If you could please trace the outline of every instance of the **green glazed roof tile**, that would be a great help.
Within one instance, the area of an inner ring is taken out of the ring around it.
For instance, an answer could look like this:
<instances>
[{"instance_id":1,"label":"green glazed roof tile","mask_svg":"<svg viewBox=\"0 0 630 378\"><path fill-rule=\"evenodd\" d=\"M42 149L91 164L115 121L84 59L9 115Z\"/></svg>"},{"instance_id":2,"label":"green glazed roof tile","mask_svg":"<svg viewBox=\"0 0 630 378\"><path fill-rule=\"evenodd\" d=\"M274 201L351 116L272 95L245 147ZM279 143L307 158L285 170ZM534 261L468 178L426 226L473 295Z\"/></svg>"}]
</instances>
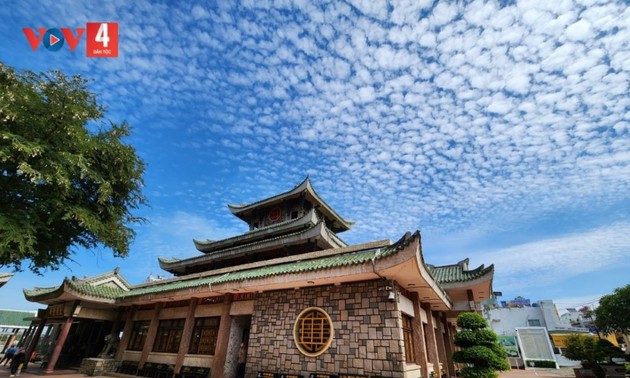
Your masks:
<instances>
[{"instance_id":1,"label":"green glazed roof tile","mask_svg":"<svg viewBox=\"0 0 630 378\"><path fill-rule=\"evenodd\" d=\"M24 318L31 318L36 316L36 312L34 311L31 312L27 311L0 310L0 326L28 326L30 323L30 321L25 321Z\"/></svg>"},{"instance_id":2,"label":"green glazed roof tile","mask_svg":"<svg viewBox=\"0 0 630 378\"><path fill-rule=\"evenodd\" d=\"M156 293L221 283L241 281L249 279L256 279L280 275L327 269L364 263L371 260L377 250L371 249L346 254L315 259L270 266L266 266L248 270L232 272L220 275L183 281L159 283L151 286L146 286L132 289L130 292L124 292L120 294L120 298L147 294Z\"/></svg>"},{"instance_id":3,"label":"green glazed roof tile","mask_svg":"<svg viewBox=\"0 0 630 378\"><path fill-rule=\"evenodd\" d=\"M39 287L34 287L32 290L26 289L23 290L24 294L29 297L43 295L51 293L59 289L59 287L45 287L47 288Z\"/></svg>"},{"instance_id":4,"label":"green glazed roof tile","mask_svg":"<svg viewBox=\"0 0 630 378\"><path fill-rule=\"evenodd\" d=\"M367 263L374 259L381 259L395 254L411 243L415 238L419 237L419 232L407 233L397 242L384 248L376 248L372 247L367 249L335 255L264 266L243 270L238 270L212 276L185 279L185 277L155 282L151 284L143 284L135 286L131 286L129 291L104 285L95 286L91 284L94 279L74 280L65 279L64 284L74 291L90 296L108 299L119 299L149 294L161 293L178 290L224 283L264 278L268 277L330 269ZM41 296L61 289L57 288L38 288L29 291L25 290L26 296ZM441 267L434 267L432 271L439 272Z\"/></svg>"},{"instance_id":5,"label":"green glazed roof tile","mask_svg":"<svg viewBox=\"0 0 630 378\"><path fill-rule=\"evenodd\" d=\"M493 271L494 268L492 264L486 268L482 265L473 270L467 270L468 258L459 263L453 265L439 266L427 265L428 268L431 274L438 284L461 282L469 281L483 276Z\"/></svg>"},{"instance_id":6,"label":"green glazed roof tile","mask_svg":"<svg viewBox=\"0 0 630 378\"><path fill-rule=\"evenodd\" d=\"M114 288L109 286L103 285L96 286L85 283L80 283L71 281L67 281L69 286L74 290L83 294L95 297L110 299L114 299L118 297L127 291L118 288Z\"/></svg>"}]
</instances>

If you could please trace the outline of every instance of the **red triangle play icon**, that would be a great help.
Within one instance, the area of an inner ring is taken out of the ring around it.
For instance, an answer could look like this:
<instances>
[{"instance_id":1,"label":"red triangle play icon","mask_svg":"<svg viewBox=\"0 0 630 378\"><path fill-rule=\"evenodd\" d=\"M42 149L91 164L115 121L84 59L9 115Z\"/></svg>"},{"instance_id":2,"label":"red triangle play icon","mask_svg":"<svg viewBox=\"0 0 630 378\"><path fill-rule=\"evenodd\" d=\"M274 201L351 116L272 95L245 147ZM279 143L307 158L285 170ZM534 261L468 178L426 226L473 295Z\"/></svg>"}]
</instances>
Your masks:
<instances>
[{"instance_id":1,"label":"red triangle play icon","mask_svg":"<svg viewBox=\"0 0 630 378\"><path fill-rule=\"evenodd\" d=\"M52 34L50 34L50 38L49 41L50 46L54 45L55 44L61 40Z\"/></svg>"}]
</instances>

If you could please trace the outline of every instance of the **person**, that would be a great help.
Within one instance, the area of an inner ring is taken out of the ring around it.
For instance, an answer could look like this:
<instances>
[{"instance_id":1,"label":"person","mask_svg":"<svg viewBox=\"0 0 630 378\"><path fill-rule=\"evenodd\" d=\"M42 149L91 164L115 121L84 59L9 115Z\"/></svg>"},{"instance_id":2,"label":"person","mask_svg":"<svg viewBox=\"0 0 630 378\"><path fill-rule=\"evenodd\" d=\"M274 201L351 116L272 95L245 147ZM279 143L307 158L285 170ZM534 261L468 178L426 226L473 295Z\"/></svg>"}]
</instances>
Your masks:
<instances>
[{"instance_id":1,"label":"person","mask_svg":"<svg viewBox=\"0 0 630 378\"><path fill-rule=\"evenodd\" d=\"M15 377L15 376L17 372L18 376L26 359L25 349L24 347L20 347L16 353L14 355L10 367L11 365L10 372L10 377Z\"/></svg>"},{"instance_id":2,"label":"person","mask_svg":"<svg viewBox=\"0 0 630 378\"><path fill-rule=\"evenodd\" d=\"M240 346L238 356L238 361L236 378L243 378L245 375L246 354L246 350L245 343L241 343Z\"/></svg>"},{"instance_id":3,"label":"person","mask_svg":"<svg viewBox=\"0 0 630 378\"><path fill-rule=\"evenodd\" d=\"M5 365L6 367L8 362L10 364L12 359L14 355L17 350L17 348L15 344L14 343L11 347L6 350L4 357L0 361L0 363L1 365L4 361L4 367Z\"/></svg>"}]
</instances>

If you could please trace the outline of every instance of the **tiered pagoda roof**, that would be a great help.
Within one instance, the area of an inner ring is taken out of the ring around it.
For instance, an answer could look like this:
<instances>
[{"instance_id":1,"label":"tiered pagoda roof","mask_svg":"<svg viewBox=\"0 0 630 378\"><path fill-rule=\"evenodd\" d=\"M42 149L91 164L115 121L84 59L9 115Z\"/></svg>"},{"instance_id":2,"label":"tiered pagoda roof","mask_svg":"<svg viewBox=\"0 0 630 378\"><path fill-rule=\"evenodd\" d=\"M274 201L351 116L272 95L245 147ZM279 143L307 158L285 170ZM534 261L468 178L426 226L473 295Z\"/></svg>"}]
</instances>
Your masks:
<instances>
[{"instance_id":1,"label":"tiered pagoda roof","mask_svg":"<svg viewBox=\"0 0 630 378\"><path fill-rule=\"evenodd\" d=\"M319 250L344 247L348 245L336 235L349 229L353 223L342 218L316 193L308 177L290 191L247 205L228 205L233 214L249 224L251 229L246 233L220 240L203 240L193 239L196 248L205 255L185 259L159 258L160 268L176 275L195 273L256 261L304 253Z\"/></svg>"},{"instance_id":2,"label":"tiered pagoda roof","mask_svg":"<svg viewBox=\"0 0 630 378\"><path fill-rule=\"evenodd\" d=\"M425 302L430 302L435 309L448 310L452 305L446 293L432 277L422 258L419 232L405 234L396 244L384 240L352 246L336 248L241 265L136 285L130 285L120 279L117 271L86 279L67 279L58 287L23 290L27 300L42 303L57 303L63 300L81 299L85 301L123 305L150 303L157 301L182 299L194 295L211 297L231 293L253 293L262 291L287 289L384 278L398 282L406 291L417 291ZM124 284L105 284L119 281Z\"/></svg>"},{"instance_id":3,"label":"tiered pagoda roof","mask_svg":"<svg viewBox=\"0 0 630 378\"><path fill-rule=\"evenodd\" d=\"M342 232L350 229L354 223L343 218L332 209L317 193L314 189L309 178L307 176L302 182L289 191L252 203L237 205L228 203L228 207L233 214L243 220L249 222L254 214L261 208L265 208L280 204L291 199L303 198L312 204L326 219L329 229L336 233Z\"/></svg>"},{"instance_id":4,"label":"tiered pagoda roof","mask_svg":"<svg viewBox=\"0 0 630 378\"><path fill-rule=\"evenodd\" d=\"M424 264L419 232L407 233L395 243L385 240L349 246L335 234L349 229L353 223L343 219L318 196L308 178L292 190L248 205L229 205L233 214L250 224L249 232L218 241L194 240L195 246L203 255L185 259L159 259L160 266L178 277L131 285L116 270L90 278L66 278L59 287L24 289L26 300L49 304L75 300L87 301L97 305L128 306L182 300L192 297L204 298L217 297L227 294L244 294L253 295L257 292L356 282L379 279L395 283L407 292L415 292L424 303L430 303L432 309L453 313L472 299L483 298L484 292L491 289L493 266L468 270L468 258L454 265L438 266Z\"/></svg>"}]
</instances>

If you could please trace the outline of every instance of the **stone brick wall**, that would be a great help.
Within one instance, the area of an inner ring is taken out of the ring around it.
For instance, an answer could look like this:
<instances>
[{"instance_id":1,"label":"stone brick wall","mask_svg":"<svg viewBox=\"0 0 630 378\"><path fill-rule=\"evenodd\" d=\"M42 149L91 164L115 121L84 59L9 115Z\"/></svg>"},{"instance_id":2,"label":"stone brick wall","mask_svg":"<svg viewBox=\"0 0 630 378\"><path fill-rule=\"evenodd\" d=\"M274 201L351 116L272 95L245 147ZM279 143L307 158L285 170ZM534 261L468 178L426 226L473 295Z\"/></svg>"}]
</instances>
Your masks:
<instances>
[{"instance_id":1,"label":"stone brick wall","mask_svg":"<svg viewBox=\"0 0 630 378\"><path fill-rule=\"evenodd\" d=\"M260 293L254 307L248 351L247 377L255 377L256 371L266 371L302 375L307 378L310 373L342 373L368 375L377 375L387 377L402 377L402 340L400 315L395 303L387 301L388 290L378 289L385 287L387 283L377 280L333 286L329 286ZM300 312L309 307L318 307L326 311L333 321L334 337L329 349L317 357L309 357L302 354L297 348L293 339L293 327L296 319Z\"/></svg>"},{"instance_id":2,"label":"stone brick wall","mask_svg":"<svg viewBox=\"0 0 630 378\"><path fill-rule=\"evenodd\" d=\"M119 364L116 360L108 358L109 359L95 358L86 358L82 360L79 370L79 374L80 373L90 376L101 376L108 372L114 372Z\"/></svg>"}]
</instances>

